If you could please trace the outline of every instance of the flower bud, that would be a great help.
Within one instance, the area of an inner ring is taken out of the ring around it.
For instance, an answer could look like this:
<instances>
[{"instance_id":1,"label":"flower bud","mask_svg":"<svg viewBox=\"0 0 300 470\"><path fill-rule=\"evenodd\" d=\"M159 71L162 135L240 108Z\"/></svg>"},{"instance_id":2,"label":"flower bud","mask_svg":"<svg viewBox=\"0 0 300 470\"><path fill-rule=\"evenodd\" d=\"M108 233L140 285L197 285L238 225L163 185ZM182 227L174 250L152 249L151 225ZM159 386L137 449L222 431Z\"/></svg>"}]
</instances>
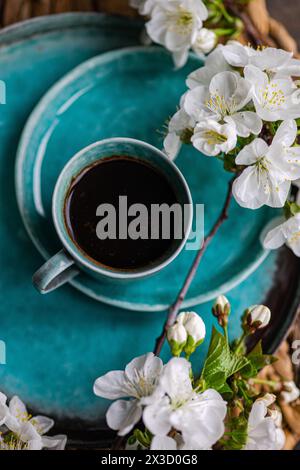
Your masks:
<instances>
[{"instance_id":1,"label":"flower bud","mask_svg":"<svg viewBox=\"0 0 300 470\"><path fill-rule=\"evenodd\" d=\"M179 314L177 320L178 324L181 324L185 328L187 335L187 341L185 345L184 350L187 356L190 356L203 341L206 334L206 330L205 325L201 317L194 312L183 312Z\"/></svg>"},{"instance_id":2,"label":"flower bud","mask_svg":"<svg viewBox=\"0 0 300 470\"><path fill-rule=\"evenodd\" d=\"M201 28L198 33L193 45L193 48L196 53L201 55L201 53L205 53L206 54L210 52L215 46L217 42L217 37L214 31L206 29L207 28Z\"/></svg>"},{"instance_id":3,"label":"flower bud","mask_svg":"<svg viewBox=\"0 0 300 470\"><path fill-rule=\"evenodd\" d=\"M228 300L224 295L219 295L216 300L212 308L213 315L218 319L219 326L226 327L228 323L228 317L230 313L231 309L231 308L230 304Z\"/></svg>"},{"instance_id":4,"label":"flower bud","mask_svg":"<svg viewBox=\"0 0 300 470\"><path fill-rule=\"evenodd\" d=\"M171 349L172 355L178 357L181 353L186 343L188 336L186 330L183 325L177 322L175 324L168 329L167 336L168 341Z\"/></svg>"},{"instance_id":5,"label":"flower bud","mask_svg":"<svg viewBox=\"0 0 300 470\"><path fill-rule=\"evenodd\" d=\"M253 333L258 329L264 328L269 324L271 317L271 312L269 308L263 305L253 305L246 310L244 316L243 327L246 332Z\"/></svg>"}]
</instances>

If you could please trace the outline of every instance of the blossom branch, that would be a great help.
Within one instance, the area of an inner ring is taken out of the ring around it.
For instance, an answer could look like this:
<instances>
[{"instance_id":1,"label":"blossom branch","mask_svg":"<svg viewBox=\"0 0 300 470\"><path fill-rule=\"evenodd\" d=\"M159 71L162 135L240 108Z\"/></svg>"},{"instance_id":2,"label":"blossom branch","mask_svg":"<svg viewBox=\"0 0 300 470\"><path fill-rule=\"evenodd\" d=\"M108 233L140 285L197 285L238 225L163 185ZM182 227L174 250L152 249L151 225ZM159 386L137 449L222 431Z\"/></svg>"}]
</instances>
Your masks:
<instances>
[{"instance_id":1,"label":"blossom branch","mask_svg":"<svg viewBox=\"0 0 300 470\"><path fill-rule=\"evenodd\" d=\"M168 314L167 319L164 325L161 335L157 338L154 350L154 354L159 355L165 340L168 330L174 323L178 314L182 304L193 281L202 258L207 248L221 226L228 218L228 211L232 196L232 186L236 176L229 181L228 189L223 207L219 216L211 230L204 240L202 247L198 251L190 270L180 291L174 303L170 308Z\"/></svg>"}]
</instances>

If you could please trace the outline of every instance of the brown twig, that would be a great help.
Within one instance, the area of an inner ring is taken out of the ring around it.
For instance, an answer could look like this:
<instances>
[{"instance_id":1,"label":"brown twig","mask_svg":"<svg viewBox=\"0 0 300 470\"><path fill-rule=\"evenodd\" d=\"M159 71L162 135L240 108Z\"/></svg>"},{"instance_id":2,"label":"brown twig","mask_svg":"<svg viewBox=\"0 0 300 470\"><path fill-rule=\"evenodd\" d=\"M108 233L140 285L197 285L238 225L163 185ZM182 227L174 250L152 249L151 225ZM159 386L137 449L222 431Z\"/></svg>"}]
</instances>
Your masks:
<instances>
[{"instance_id":1,"label":"brown twig","mask_svg":"<svg viewBox=\"0 0 300 470\"><path fill-rule=\"evenodd\" d=\"M239 8L234 0L224 0L224 4L228 11L238 18L243 22L246 32L254 46L263 46L261 45L273 46L273 43L268 36L261 34L257 29L249 16L246 12L244 8Z\"/></svg>"},{"instance_id":2,"label":"brown twig","mask_svg":"<svg viewBox=\"0 0 300 470\"><path fill-rule=\"evenodd\" d=\"M228 217L228 211L232 195L232 187L235 176L229 183L226 198L220 214L217 220L209 233L205 238L202 246L197 253L193 263L181 289L174 303L170 308L168 314L167 319L164 325L161 335L157 338L154 350L154 354L159 355L165 340L168 328L174 323L188 291L193 281L202 258L208 246L219 229Z\"/></svg>"}]
</instances>

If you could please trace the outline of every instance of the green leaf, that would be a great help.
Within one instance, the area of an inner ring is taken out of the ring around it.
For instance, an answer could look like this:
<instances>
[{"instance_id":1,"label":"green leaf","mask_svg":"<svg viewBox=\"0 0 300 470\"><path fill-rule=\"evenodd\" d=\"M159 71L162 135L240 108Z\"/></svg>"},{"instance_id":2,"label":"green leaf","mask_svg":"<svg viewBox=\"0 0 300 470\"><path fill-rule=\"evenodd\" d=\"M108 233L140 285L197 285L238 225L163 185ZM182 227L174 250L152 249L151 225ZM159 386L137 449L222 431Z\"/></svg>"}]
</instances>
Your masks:
<instances>
[{"instance_id":1,"label":"green leaf","mask_svg":"<svg viewBox=\"0 0 300 470\"><path fill-rule=\"evenodd\" d=\"M247 356L249 362L240 372L243 377L248 379L257 376L258 372L266 366L276 362L277 358L271 355L263 354L262 346L262 342L260 340L253 349Z\"/></svg>"},{"instance_id":2,"label":"green leaf","mask_svg":"<svg viewBox=\"0 0 300 470\"><path fill-rule=\"evenodd\" d=\"M213 328L208 354L203 367L201 378L204 382L206 388L214 388L219 391L225 386L228 378L246 366L250 362L243 356L238 356L231 352L228 344L225 338L217 329Z\"/></svg>"},{"instance_id":3,"label":"green leaf","mask_svg":"<svg viewBox=\"0 0 300 470\"><path fill-rule=\"evenodd\" d=\"M231 399L233 395L233 391L231 387L225 382L219 389L219 393L223 395L227 400L229 400Z\"/></svg>"},{"instance_id":4,"label":"green leaf","mask_svg":"<svg viewBox=\"0 0 300 470\"><path fill-rule=\"evenodd\" d=\"M139 429L135 429L133 432L133 436L131 436L143 446L143 447L150 448L150 446L152 438L152 434L146 429L144 432ZM131 443L134 443L133 439Z\"/></svg>"},{"instance_id":5,"label":"green leaf","mask_svg":"<svg viewBox=\"0 0 300 470\"><path fill-rule=\"evenodd\" d=\"M241 450L245 446L247 439L248 429L248 423L244 416L242 415L238 417L232 418L228 421L227 426L229 430L228 434L228 438L222 442L223 445L226 450Z\"/></svg>"}]
</instances>

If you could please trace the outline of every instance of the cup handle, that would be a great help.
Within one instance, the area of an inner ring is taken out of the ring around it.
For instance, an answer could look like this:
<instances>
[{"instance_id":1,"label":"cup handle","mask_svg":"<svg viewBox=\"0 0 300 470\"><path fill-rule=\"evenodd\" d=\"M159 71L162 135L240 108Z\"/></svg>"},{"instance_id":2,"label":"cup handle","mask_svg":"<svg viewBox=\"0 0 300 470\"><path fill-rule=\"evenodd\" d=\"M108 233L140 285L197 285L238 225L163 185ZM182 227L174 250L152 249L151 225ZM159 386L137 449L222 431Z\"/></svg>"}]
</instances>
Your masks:
<instances>
[{"instance_id":1,"label":"cup handle","mask_svg":"<svg viewBox=\"0 0 300 470\"><path fill-rule=\"evenodd\" d=\"M38 271L34 274L32 279L34 287L42 294L46 294L56 289L72 279L80 272L76 267L73 259L65 250L61 250L44 264Z\"/></svg>"}]
</instances>

